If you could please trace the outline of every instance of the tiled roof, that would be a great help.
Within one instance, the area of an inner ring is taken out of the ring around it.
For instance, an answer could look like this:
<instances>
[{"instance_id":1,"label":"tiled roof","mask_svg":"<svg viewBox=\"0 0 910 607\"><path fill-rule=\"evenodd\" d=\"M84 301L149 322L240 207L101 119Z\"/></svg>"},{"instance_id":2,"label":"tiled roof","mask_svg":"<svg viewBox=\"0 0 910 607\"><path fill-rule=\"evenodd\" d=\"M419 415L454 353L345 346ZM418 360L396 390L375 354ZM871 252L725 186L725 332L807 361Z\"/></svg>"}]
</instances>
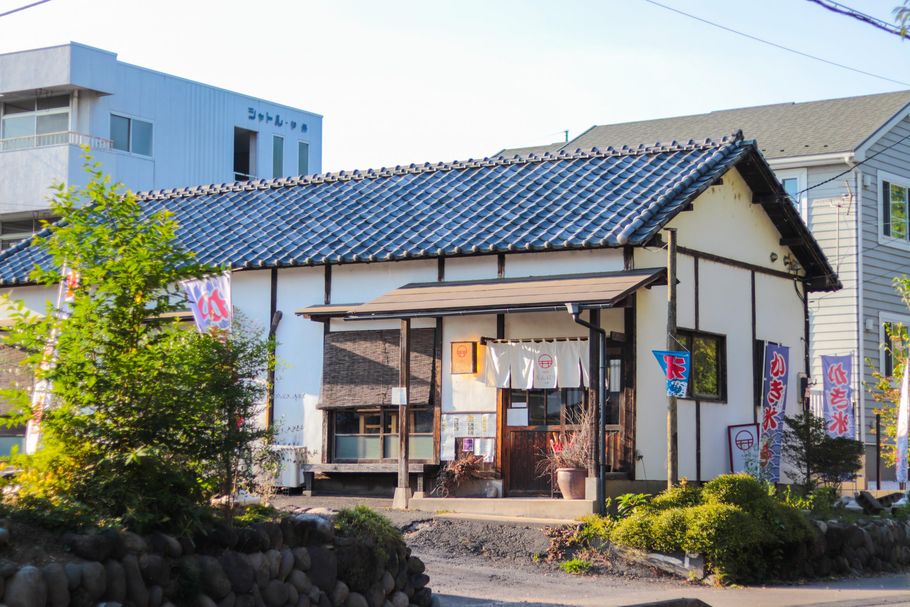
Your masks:
<instances>
[{"instance_id":1,"label":"tiled roof","mask_svg":"<svg viewBox=\"0 0 910 607\"><path fill-rule=\"evenodd\" d=\"M502 156L512 157L518 155L523 157L530 154L541 155L548 153L557 153L565 146L564 142L549 143L551 144L504 149L494 154L495 157Z\"/></svg>"},{"instance_id":2,"label":"tiled roof","mask_svg":"<svg viewBox=\"0 0 910 607\"><path fill-rule=\"evenodd\" d=\"M720 140L651 147L594 150L567 154L474 160L268 180L157 191L141 194L150 211L169 208L179 225L178 238L201 262L241 268L285 267L540 250L564 250L644 244L678 212L728 170L744 160L766 167L752 144L738 135ZM0 253L0 285L26 284L32 266L50 263L45 253L26 242ZM814 241L797 215L787 215L781 222L782 235L806 239L804 268L818 276L834 275ZM779 185L769 176L766 180L783 201Z\"/></svg>"},{"instance_id":3,"label":"tiled roof","mask_svg":"<svg viewBox=\"0 0 910 607\"><path fill-rule=\"evenodd\" d=\"M713 138L740 128L748 138L755 140L764 155L771 159L846 152L853 151L878 129L910 103L910 90L897 92L797 103L785 103L723 110L702 114L614 124L594 126L558 149L572 150L660 141ZM503 150L504 154L511 155L513 150Z\"/></svg>"}]
</instances>

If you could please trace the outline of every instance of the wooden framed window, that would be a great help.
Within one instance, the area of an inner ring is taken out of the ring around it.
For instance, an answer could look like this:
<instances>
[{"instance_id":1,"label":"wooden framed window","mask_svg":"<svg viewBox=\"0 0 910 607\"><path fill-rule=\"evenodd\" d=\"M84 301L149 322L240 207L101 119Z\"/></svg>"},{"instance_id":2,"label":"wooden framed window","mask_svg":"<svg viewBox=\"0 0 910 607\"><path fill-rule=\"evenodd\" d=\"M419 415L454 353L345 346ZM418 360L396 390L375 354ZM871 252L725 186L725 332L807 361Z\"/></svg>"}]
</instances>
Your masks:
<instances>
[{"instance_id":1,"label":"wooden framed window","mask_svg":"<svg viewBox=\"0 0 910 607\"><path fill-rule=\"evenodd\" d=\"M902 352L906 347L908 342L908 331L907 327L903 322L889 320L882 323L882 341L884 345L882 356L882 374L887 377L893 376L895 368L898 362L898 354Z\"/></svg>"},{"instance_id":2,"label":"wooden framed window","mask_svg":"<svg viewBox=\"0 0 910 607\"><path fill-rule=\"evenodd\" d=\"M387 460L397 460L399 448L398 427L398 408L381 407L340 409L332 411L333 420L334 462L381 462ZM434 411L429 407L415 407L409 409L409 458L416 461L433 461Z\"/></svg>"},{"instance_id":3,"label":"wooden framed window","mask_svg":"<svg viewBox=\"0 0 910 607\"><path fill-rule=\"evenodd\" d=\"M570 425L579 418L581 411L586 404L586 390L580 388L511 390L509 394L510 408L517 408L528 407L528 426L551 426Z\"/></svg>"},{"instance_id":4,"label":"wooden framed window","mask_svg":"<svg viewBox=\"0 0 910 607\"><path fill-rule=\"evenodd\" d=\"M678 340L691 354L691 374L688 387L687 398L711 401L725 402L727 397L726 356L726 338L722 335L684 329L678 331Z\"/></svg>"}]
</instances>

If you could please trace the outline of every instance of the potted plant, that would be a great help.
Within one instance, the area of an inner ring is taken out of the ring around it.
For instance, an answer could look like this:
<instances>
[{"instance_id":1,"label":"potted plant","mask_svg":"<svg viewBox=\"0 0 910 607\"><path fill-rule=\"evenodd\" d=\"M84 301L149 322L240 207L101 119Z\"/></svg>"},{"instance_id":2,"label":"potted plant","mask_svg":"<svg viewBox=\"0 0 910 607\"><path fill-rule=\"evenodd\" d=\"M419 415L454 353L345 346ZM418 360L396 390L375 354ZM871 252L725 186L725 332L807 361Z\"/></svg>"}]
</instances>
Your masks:
<instances>
[{"instance_id":1,"label":"potted plant","mask_svg":"<svg viewBox=\"0 0 910 607\"><path fill-rule=\"evenodd\" d=\"M537 467L540 476L549 476L554 479L564 499L583 499L585 495L585 482L592 459L593 431L593 418L590 407L586 407L566 415L566 428L550 437L547 446Z\"/></svg>"}]
</instances>

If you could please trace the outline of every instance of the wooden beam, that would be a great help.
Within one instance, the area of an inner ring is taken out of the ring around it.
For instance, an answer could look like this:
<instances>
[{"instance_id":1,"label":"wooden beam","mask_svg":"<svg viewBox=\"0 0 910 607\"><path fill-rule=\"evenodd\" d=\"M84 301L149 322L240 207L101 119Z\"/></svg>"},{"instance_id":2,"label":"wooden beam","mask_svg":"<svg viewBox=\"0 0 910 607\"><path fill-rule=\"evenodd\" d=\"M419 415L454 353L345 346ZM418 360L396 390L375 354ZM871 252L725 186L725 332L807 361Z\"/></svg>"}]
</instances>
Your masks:
<instances>
[{"instance_id":1,"label":"wooden beam","mask_svg":"<svg viewBox=\"0 0 910 607\"><path fill-rule=\"evenodd\" d=\"M805 239L798 237L789 237L785 238L781 238L778 243L782 246L796 246L805 244Z\"/></svg>"},{"instance_id":2,"label":"wooden beam","mask_svg":"<svg viewBox=\"0 0 910 607\"><path fill-rule=\"evenodd\" d=\"M410 496L409 462L408 437L409 433L408 414L410 367L410 319L401 319L400 324L400 349L399 372L399 388L403 388L404 396L403 404L399 404L398 413L399 452L398 463L398 480L392 507L407 509Z\"/></svg>"}]
</instances>

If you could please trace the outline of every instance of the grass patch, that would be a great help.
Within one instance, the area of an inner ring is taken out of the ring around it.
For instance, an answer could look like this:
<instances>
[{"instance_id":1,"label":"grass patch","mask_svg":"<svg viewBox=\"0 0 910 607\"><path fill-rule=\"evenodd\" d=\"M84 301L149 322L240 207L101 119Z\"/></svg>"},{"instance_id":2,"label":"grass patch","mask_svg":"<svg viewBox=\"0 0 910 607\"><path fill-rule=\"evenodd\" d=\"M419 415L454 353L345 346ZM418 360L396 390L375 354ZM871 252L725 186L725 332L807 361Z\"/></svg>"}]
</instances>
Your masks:
<instances>
[{"instance_id":1,"label":"grass patch","mask_svg":"<svg viewBox=\"0 0 910 607\"><path fill-rule=\"evenodd\" d=\"M569 574L576 575L583 575L589 573L594 565L591 562L587 560L579 558L574 558L561 563L559 567L561 570Z\"/></svg>"}]
</instances>

